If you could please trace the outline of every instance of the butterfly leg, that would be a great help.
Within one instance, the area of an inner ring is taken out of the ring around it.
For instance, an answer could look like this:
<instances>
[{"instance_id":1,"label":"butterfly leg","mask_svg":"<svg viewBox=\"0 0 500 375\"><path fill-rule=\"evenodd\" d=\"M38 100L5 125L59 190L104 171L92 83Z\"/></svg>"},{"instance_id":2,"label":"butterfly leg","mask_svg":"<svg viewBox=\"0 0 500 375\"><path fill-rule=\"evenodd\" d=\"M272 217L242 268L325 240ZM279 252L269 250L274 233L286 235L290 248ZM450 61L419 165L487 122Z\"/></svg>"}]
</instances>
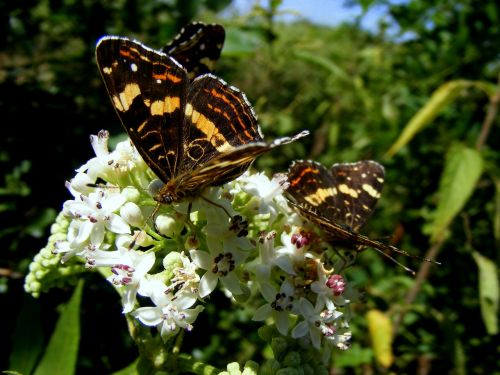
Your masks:
<instances>
[{"instance_id":1,"label":"butterfly leg","mask_svg":"<svg viewBox=\"0 0 500 375\"><path fill-rule=\"evenodd\" d=\"M190 201L188 205L187 211L186 214L186 218L185 222L191 233L195 233L195 228L196 230L194 223L191 221L190 216L192 208L192 201Z\"/></svg>"},{"instance_id":2,"label":"butterfly leg","mask_svg":"<svg viewBox=\"0 0 500 375\"><path fill-rule=\"evenodd\" d=\"M248 233L248 221L244 220L241 215L237 215L233 216L229 213L225 207L207 198L202 195L199 196L207 202L223 210L230 219L230 225L229 230L237 233L237 237L245 237Z\"/></svg>"}]
</instances>

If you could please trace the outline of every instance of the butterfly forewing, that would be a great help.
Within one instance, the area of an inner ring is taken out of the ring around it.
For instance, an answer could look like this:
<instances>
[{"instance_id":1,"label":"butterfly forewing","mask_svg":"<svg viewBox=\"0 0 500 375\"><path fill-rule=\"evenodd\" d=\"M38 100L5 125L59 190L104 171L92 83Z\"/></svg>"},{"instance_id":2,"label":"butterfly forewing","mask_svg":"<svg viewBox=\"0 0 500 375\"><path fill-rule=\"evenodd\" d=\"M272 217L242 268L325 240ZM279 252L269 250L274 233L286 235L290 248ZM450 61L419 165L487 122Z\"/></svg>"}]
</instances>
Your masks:
<instances>
[{"instance_id":1,"label":"butterfly forewing","mask_svg":"<svg viewBox=\"0 0 500 375\"><path fill-rule=\"evenodd\" d=\"M215 24L206 24L199 22L194 22L185 26L173 40L161 50L175 59L188 71L190 79L203 74L212 72L216 62L219 59L225 38L225 30L221 25Z\"/></svg>"},{"instance_id":2,"label":"butterfly forewing","mask_svg":"<svg viewBox=\"0 0 500 375\"><path fill-rule=\"evenodd\" d=\"M198 186L210 180L210 185L220 185L230 181L236 178L246 171L256 157L271 150L276 147L290 143L309 134L309 131L302 131L294 136L278 138L271 143L267 143L263 141L259 142L254 142L238 146L230 151L219 154L209 161L191 173L187 174L183 177L183 186Z\"/></svg>"},{"instance_id":3,"label":"butterfly forewing","mask_svg":"<svg viewBox=\"0 0 500 375\"><path fill-rule=\"evenodd\" d=\"M146 47L140 43L122 37L104 37L98 43L96 49L96 56L99 69L114 107L125 129L144 160L163 182L170 180L176 173L178 166L178 160L183 157L182 138L182 127L178 125L183 122L185 105L189 81L186 72L178 63L168 56Z\"/></svg>"}]
</instances>

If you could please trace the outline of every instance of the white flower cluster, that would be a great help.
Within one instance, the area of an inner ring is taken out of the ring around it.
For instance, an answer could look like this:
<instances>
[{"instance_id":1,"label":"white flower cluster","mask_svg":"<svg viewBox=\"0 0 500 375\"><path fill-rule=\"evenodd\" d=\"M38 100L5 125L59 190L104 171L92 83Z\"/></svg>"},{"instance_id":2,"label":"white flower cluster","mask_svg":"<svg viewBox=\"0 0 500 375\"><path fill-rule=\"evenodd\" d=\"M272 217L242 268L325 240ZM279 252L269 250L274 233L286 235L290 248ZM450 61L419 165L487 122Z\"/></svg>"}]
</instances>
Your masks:
<instances>
[{"instance_id":1,"label":"white flower cluster","mask_svg":"<svg viewBox=\"0 0 500 375\"><path fill-rule=\"evenodd\" d=\"M61 255L61 261L66 262L73 257L83 260L87 268L98 268L122 295L123 313L130 313L144 325L157 327L164 341L181 329L190 329L203 308L204 299L219 286L238 303L254 303L255 299L241 296L261 296L262 304L255 307L254 321L264 321L272 318L281 335L309 340L313 346L329 353L332 347L347 349L350 339L348 307L353 294L342 276L324 267L321 257L324 245L312 229L305 228L299 217L288 206L279 179L270 179L263 173L246 173L239 178L223 186L203 190L203 198L171 205L159 205L147 189L155 178L129 141L119 143L114 151L108 151L109 133L102 131L90 139L96 155L79 169L67 186L74 198L63 204L63 214L70 219L66 240L56 242L54 252Z\"/></svg>"}]
</instances>

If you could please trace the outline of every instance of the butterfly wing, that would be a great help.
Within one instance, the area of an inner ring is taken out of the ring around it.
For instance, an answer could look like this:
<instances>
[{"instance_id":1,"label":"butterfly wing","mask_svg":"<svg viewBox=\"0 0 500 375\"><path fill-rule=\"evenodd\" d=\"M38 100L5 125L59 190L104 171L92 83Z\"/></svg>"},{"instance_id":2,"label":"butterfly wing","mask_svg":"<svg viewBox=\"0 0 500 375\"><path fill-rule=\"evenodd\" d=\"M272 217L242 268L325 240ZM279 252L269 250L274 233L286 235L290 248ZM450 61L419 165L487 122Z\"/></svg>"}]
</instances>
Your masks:
<instances>
[{"instance_id":1,"label":"butterfly wing","mask_svg":"<svg viewBox=\"0 0 500 375\"><path fill-rule=\"evenodd\" d=\"M373 161L362 161L355 163L336 164L329 170L319 163L311 161L295 161L290 168L288 174L289 185L286 191L297 207L304 207L303 211L312 211L320 214L324 220L336 224L357 233L371 214L378 199L383 186L384 170L381 165Z\"/></svg>"},{"instance_id":2,"label":"butterfly wing","mask_svg":"<svg viewBox=\"0 0 500 375\"><path fill-rule=\"evenodd\" d=\"M240 146L262 141L262 135L255 114L244 94L236 88L228 85L222 80L209 74L197 78L192 82L188 94L184 121L183 142L185 149L184 153L186 156L183 161L182 170L187 171L197 170L208 162L222 154L230 153Z\"/></svg>"},{"instance_id":3,"label":"butterfly wing","mask_svg":"<svg viewBox=\"0 0 500 375\"><path fill-rule=\"evenodd\" d=\"M309 134L309 131L302 131L294 136L278 138L271 143L263 142L265 141L254 142L237 146L212 158L206 163L200 166L191 173L184 176L182 184L183 189L189 189L193 190L202 188L208 186L220 185L230 181L236 178L246 171L253 161L260 155L270 151L279 146L290 143Z\"/></svg>"},{"instance_id":4,"label":"butterfly wing","mask_svg":"<svg viewBox=\"0 0 500 375\"><path fill-rule=\"evenodd\" d=\"M288 185L286 189L286 195L293 204L300 209L302 206L304 211L308 211L321 212L325 219L329 221L343 223L343 214L342 209L339 205L338 191L335 185L335 181L329 170L319 163L313 161L297 160L292 163L287 174L288 180Z\"/></svg>"},{"instance_id":5,"label":"butterfly wing","mask_svg":"<svg viewBox=\"0 0 500 375\"><path fill-rule=\"evenodd\" d=\"M346 225L355 232L359 231L366 221L371 215L378 200L383 187L385 172L383 166L374 161L368 160L365 160L354 163L350 163L334 164L330 171L334 185L337 191L335 202L337 214L337 222Z\"/></svg>"},{"instance_id":6,"label":"butterfly wing","mask_svg":"<svg viewBox=\"0 0 500 375\"><path fill-rule=\"evenodd\" d=\"M183 155L181 144L183 137L181 124L184 117L184 107L187 95L189 81L186 71L174 60L165 54L153 50L136 41L121 37L107 36L100 39L96 47L96 56L98 67L113 105L126 131L144 160L163 182L170 180L176 173Z\"/></svg>"},{"instance_id":7,"label":"butterfly wing","mask_svg":"<svg viewBox=\"0 0 500 375\"><path fill-rule=\"evenodd\" d=\"M190 80L196 77L203 74L213 72L216 61L219 59L225 38L225 30L221 25L215 24L206 24L199 22L194 22L185 26L173 40L161 50L179 62L188 72Z\"/></svg>"}]
</instances>

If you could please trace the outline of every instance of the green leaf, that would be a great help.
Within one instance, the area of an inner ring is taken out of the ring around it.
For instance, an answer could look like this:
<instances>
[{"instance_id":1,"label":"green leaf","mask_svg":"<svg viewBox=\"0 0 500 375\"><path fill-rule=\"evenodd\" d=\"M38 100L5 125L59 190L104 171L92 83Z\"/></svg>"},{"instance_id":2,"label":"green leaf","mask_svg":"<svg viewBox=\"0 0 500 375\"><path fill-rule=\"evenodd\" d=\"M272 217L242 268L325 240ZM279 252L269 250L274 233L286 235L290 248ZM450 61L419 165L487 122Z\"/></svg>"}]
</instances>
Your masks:
<instances>
[{"instance_id":1,"label":"green leaf","mask_svg":"<svg viewBox=\"0 0 500 375\"><path fill-rule=\"evenodd\" d=\"M495 240L496 247L499 248L500 246L500 179L495 179L495 187L496 191L495 196L495 207L493 225L493 233Z\"/></svg>"},{"instance_id":2,"label":"green leaf","mask_svg":"<svg viewBox=\"0 0 500 375\"><path fill-rule=\"evenodd\" d=\"M226 30L226 37L222 54L225 57L242 57L250 55L254 53L262 43L262 41L258 33L250 31L247 31L236 28L231 28L227 27Z\"/></svg>"},{"instance_id":3,"label":"green leaf","mask_svg":"<svg viewBox=\"0 0 500 375\"><path fill-rule=\"evenodd\" d=\"M435 242L439 240L456 215L460 212L471 195L482 172L483 168L483 160L478 151L466 147L460 144L456 144L450 148L448 152L443 173L442 174L438 193L439 199L435 213L431 229L431 242Z\"/></svg>"},{"instance_id":4,"label":"green leaf","mask_svg":"<svg viewBox=\"0 0 500 375\"><path fill-rule=\"evenodd\" d=\"M43 356L35 372L35 375L51 375L55 374L62 375L70 375L75 373L75 368L77 357L80 338L80 308L83 286L83 281L80 281L77 286L70 300L66 305L63 310Z\"/></svg>"},{"instance_id":5,"label":"green leaf","mask_svg":"<svg viewBox=\"0 0 500 375\"><path fill-rule=\"evenodd\" d=\"M398 138L385 155L386 158L390 158L409 142L415 135L434 120L446 106L457 98L463 90L472 87L482 90L491 98L495 93L495 85L485 82L461 80L454 80L444 84L434 91L431 97L427 102L410 120Z\"/></svg>"},{"instance_id":6,"label":"green leaf","mask_svg":"<svg viewBox=\"0 0 500 375\"><path fill-rule=\"evenodd\" d=\"M366 314L368 326L375 357L379 364L386 368L390 367L393 362L392 343L393 338L392 331L392 324L388 316L380 310L371 310Z\"/></svg>"},{"instance_id":7,"label":"green leaf","mask_svg":"<svg viewBox=\"0 0 500 375\"><path fill-rule=\"evenodd\" d=\"M30 296L25 294L21 311L16 323L16 326L13 337L14 337L13 345L9 360L9 367L14 370L22 374L31 374L42 351L44 343L42 327L41 323L39 302Z\"/></svg>"},{"instance_id":8,"label":"green leaf","mask_svg":"<svg viewBox=\"0 0 500 375\"><path fill-rule=\"evenodd\" d=\"M489 259L483 256L479 252L475 251L472 254L479 270L479 293L481 313L488 334L495 335L499 333L498 326L499 298L500 290L497 265Z\"/></svg>"},{"instance_id":9,"label":"green leaf","mask_svg":"<svg viewBox=\"0 0 500 375\"><path fill-rule=\"evenodd\" d=\"M318 54L305 51L294 51L294 56L302 60L316 65L326 70L335 78L341 80L346 83L352 84L352 77L343 70L340 65L336 64L331 60L327 58L319 56Z\"/></svg>"}]
</instances>

